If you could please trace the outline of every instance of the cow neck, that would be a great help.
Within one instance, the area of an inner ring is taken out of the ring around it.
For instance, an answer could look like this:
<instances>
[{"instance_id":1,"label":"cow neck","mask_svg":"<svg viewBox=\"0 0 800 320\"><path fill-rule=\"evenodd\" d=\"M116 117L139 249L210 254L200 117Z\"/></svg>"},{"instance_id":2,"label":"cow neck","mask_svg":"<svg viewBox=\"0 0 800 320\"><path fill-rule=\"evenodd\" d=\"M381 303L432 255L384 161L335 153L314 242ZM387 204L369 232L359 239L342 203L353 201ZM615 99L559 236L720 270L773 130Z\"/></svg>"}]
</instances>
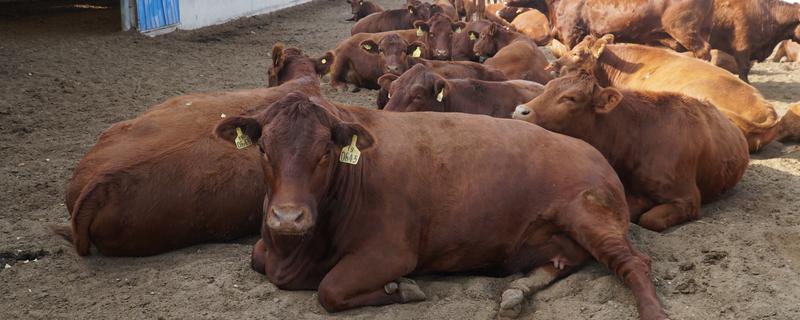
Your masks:
<instances>
[{"instance_id":1,"label":"cow neck","mask_svg":"<svg viewBox=\"0 0 800 320\"><path fill-rule=\"evenodd\" d=\"M282 77L279 77L279 81L283 84L294 80L309 77L313 78L311 79L318 79L315 67L309 59L305 57L296 57L286 64L286 65L281 71ZM319 81L317 80L317 86L319 86Z\"/></svg>"},{"instance_id":2,"label":"cow neck","mask_svg":"<svg viewBox=\"0 0 800 320\"><path fill-rule=\"evenodd\" d=\"M495 37L496 47L499 48L498 51L503 48L514 42L524 40L528 37L518 33L507 30L503 27L496 27L498 28L496 32Z\"/></svg>"},{"instance_id":3,"label":"cow neck","mask_svg":"<svg viewBox=\"0 0 800 320\"><path fill-rule=\"evenodd\" d=\"M645 123L652 123L658 119L641 119L648 114L645 112L637 112L630 104L631 99L629 92L621 91L624 97L618 106L608 114L597 114L589 125L581 128L580 139L585 141L600 151L614 168L617 169L621 166L628 167L624 162L629 161L636 158L629 155L633 154L637 154L635 149L637 146L638 139L631 140L630 132L644 133L644 128L640 127Z\"/></svg>"}]
</instances>

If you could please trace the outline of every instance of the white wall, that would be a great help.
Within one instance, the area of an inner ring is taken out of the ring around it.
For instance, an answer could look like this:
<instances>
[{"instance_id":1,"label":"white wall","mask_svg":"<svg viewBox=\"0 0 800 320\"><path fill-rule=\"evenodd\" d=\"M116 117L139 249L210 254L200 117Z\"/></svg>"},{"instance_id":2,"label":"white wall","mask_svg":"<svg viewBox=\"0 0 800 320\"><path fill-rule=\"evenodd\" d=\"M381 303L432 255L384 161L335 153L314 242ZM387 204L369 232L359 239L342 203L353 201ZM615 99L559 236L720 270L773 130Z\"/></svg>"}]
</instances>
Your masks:
<instances>
[{"instance_id":1,"label":"white wall","mask_svg":"<svg viewBox=\"0 0 800 320\"><path fill-rule=\"evenodd\" d=\"M267 13L288 7L311 1L312 0L180 0L179 6L181 23L177 28L184 29L194 29L221 23L238 18Z\"/></svg>"}]
</instances>

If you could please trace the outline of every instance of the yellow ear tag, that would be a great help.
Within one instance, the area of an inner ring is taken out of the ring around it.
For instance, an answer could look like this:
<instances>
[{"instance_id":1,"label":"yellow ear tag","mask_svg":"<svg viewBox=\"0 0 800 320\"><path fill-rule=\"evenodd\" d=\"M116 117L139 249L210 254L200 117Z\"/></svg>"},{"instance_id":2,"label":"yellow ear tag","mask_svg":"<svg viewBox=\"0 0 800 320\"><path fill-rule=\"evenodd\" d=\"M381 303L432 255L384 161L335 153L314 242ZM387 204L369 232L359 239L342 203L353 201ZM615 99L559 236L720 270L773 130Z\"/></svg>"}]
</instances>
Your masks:
<instances>
[{"instance_id":1,"label":"yellow ear tag","mask_svg":"<svg viewBox=\"0 0 800 320\"><path fill-rule=\"evenodd\" d=\"M414 13L413 9L409 9L409 13L413 15Z\"/></svg>"},{"instance_id":2,"label":"yellow ear tag","mask_svg":"<svg viewBox=\"0 0 800 320\"><path fill-rule=\"evenodd\" d=\"M436 99L438 102L442 102L443 101L444 93L444 89L442 89L438 94L436 97Z\"/></svg>"},{"instance_id":3,"label":"yellow ear tag","mask_svg":"<svg viewBox=\"0 0 800 320\"><path fill-rule=\"evenodd\" d=\"M417 37L420 37L424 35L424 33L421 28L422 27L417 27L416 34Z\"/></svg>"},{"instance_id":4,"label":"yellow ear tag","mask_svg":"<svg viewBox=\"0 0 800 320\"><path fill-rule=\"evenodd\" d=\"M360 152L357 147L356 142L357 144L357 134L352 136L351 144L342 148L340 155L339 162L345 163L353 165L357 164L360 156Z\"/></svg>"},{"instance_id":5,"label":"yellow ear tag","mask_svg":"<svg viewBox=\"0 0 800 320\"><path fill-rule=\"evenodd\" d=\"M469 38L469 39L473 41L477 39L477 38L474 33L470 33Z\"/></svg>"},{"instance_id":6,"label":"yellow ear tag","mask_svg":"<svg viewBox=\"0 0 800 320\"><path fill-rule=\"evenodd\" d=\"M460 33L462 30L459 26L455 31L456 33Z\"/></svg>"},{"instance_id":7,"label":"yellow ear tag","mask_svg":"<svg viewBox=\"0 0 800 320\"><path fill-rule=\"evenodd\" d=\"M421 51L420 47L416 47L416 48L412 53L412 57L417 58L421 57Z\"/></svg>"},{"instance_id":8,"label":"yellow ear tag","mask_svg":"<svg viewBox=\"0 0 800 320\"><path fill-rule=\"evenodd\" d=\"M327 59L323 58L322 60L321 58L321 63L324 64L328 63L327 62Z\"/></svg>"},{"instance_id":9,"label":"yellow ear tag","mask_svg":"<svg viewBox=\"0 0 800 320\"><path fill-rule=\"evenodd\" d=\"M236 133L237 135L235 139L235 144L237 149L242 149L247 147L251 145L252 143L249 137L250 136L245 135L240 127L236 127Z\"/></svg>"},{"instance_id":10,"label":"yellow ear tag","mask_svg":"<svg viewBox=\"0 0 800 320\"><path fill-rule=\"evenodd\" d=\"M364 48L367 50L371 50L372 48L372 46L368 44L364 44L363 47Z\"/></svg>"}]
</instances>

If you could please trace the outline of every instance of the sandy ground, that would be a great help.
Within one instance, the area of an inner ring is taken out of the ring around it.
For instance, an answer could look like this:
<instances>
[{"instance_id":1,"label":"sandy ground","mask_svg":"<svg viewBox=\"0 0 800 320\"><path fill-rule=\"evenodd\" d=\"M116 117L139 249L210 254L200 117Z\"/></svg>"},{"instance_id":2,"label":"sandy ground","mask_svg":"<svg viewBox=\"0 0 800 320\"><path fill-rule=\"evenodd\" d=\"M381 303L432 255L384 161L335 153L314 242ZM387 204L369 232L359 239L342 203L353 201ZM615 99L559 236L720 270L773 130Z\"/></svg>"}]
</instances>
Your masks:
<instances>
[{"instance_id":1,"label":"sandy ground","mask_svg":"<svg viewBox=\"0 0 800 320\"><path fill-rule=\"evenodd\" d=\"M221 26L151 38L117 31L116 10L53 10L30 15L0 14L0 266L11 266L0 270L0 319L37 318L215 319L219 318L312 319L331 317L317 303L315 292L281 292L248 267L252 237L234 243L201 245L149 258L78 257L67 243L51 234L45 226L68 221L63 201L64 188L76 163L94 142L99 133L113 123L133 117L166 98L185 93L265 86L270 47L276 40L300 47L317 56L349 35L349 5L343 1L322 0L265 16L241 19ZM722 200L702 207L703 219L657 234L634 226L631 235L637 247L651 256L658 292L672 319L800 319L800 198L800 150L775 142L754 158L742 182ZM422 303L366 308L340 313L336 317L367 319L493 319L502 287L512 279L471 276L418 278L428 300ZM612 275L595 263L529 299L523 317L541 319L635 319L636 313L630 292ZM784 114L787 103L800 100L800 64L763 63L756 65L751 76L754 85ZM373 106L375 92L366 90L356 94L337 94L324 85L325 95L336 101ZM400 1L381 0L380 4L394 8Z\"/></svg>"}]
</instances>

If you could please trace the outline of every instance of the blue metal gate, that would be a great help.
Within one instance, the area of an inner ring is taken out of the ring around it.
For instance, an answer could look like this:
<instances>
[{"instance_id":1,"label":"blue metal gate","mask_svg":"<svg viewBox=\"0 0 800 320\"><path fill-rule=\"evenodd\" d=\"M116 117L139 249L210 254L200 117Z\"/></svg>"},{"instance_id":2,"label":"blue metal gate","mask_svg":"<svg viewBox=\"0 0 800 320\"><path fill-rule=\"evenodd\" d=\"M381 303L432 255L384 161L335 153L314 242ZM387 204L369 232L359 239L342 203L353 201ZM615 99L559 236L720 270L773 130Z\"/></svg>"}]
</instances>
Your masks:
<instances>
[{"instance_id":1,"label":"blue metal gate","mask_svg":"<svg viewBox=\"0 0 800 320\"><path fill-rule=\"evenodd\" d=\"M179 0L137 0L137 13L139 30L143 32L180 24Z\"/></svg>"}]
</instances>

